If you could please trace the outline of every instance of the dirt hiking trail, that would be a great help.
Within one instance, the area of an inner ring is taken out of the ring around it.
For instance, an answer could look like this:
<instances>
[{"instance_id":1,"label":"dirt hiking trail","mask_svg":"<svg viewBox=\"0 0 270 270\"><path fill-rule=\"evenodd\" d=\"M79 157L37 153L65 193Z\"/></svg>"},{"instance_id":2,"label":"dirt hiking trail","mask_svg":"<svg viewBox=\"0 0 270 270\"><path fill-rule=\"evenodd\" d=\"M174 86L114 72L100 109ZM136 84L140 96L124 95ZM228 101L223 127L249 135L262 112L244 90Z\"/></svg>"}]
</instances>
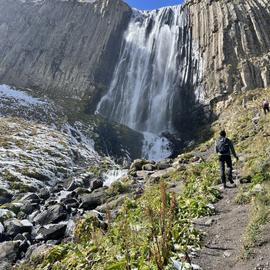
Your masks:
<instances>
[{"instance_id":1,"label":"dirt hiking trail","mask_svg":"<svg viewBox=\"0 0 270 270\"><path fill-rule=\"evenodd\" d=\"M249 259L245 260L241 260L241 252L244 232L249 221L250 211L250 205L239 205L234 202L235 197L241 184L240 185L237 180L237 188L229 188L223 191L223 197L215 206L217 214L215 216L200 218L194 222L195 226L201 230L206 234L203 242L202 249L199 253L199 256L192 261L200 266L204 270L225 270L229 269L234 270L270 270L270 229L270 225L267 225L269 228L264 228L261 238L264 240L257 244L256 247L253 249Z\"/></svg>"}]
</instances>

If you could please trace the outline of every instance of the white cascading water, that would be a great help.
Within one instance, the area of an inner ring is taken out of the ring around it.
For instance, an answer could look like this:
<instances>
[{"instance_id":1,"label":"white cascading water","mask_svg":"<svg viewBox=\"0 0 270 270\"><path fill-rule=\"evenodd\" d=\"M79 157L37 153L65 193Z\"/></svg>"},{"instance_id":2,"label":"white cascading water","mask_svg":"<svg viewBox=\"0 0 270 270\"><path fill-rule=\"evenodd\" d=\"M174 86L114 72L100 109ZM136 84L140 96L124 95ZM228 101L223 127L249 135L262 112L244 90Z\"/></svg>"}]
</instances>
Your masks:
<instances>
[{"instance_id":1,"label":"white cascading water","mask_svg":"<svg viewBox=\"0 0 270 270\"><path fill-rule=\"evenodd\" d=\"M173 104L175 107L175 95L179 92L179 88L188 80L188 73L186 69L189 68L190 44L190 32L187 28L189 15L183 11L181 6L175 6L152 11L140 11L134 10L132 18L124 37L121 54L108 92L101 100L98 105L96 112L110 119L118 122L140 132L144 133L145 140L143 149L144 157L155 160L164 158L170 156L169 145L169 141L165 138L159 137L164 132L173 132Z\"/></svg>"}]
</instances>

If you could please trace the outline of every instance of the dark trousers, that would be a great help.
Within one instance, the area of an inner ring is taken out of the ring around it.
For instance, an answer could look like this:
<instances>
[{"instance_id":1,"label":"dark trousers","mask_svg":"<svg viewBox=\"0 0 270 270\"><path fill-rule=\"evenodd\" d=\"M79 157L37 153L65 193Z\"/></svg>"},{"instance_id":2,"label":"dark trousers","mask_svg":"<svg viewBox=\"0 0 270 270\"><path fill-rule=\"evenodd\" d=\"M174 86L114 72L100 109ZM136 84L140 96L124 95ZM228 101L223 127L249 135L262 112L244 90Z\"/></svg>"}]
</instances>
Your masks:
<instances>
[{"instance_id":1,"label":"dark trousers","mask_svg":"<svg viewBox=\"0 0 270 270\"><path fill-rule=\"evenodd\" d=\"M269 113L269 107L264 107L263 109L265 114L267 114L268 111Z\"/></svg>"},{"instance_id":2,"label":"dark trousers","mask_svg":"<svg viewBox=\"0 0 270 270\"><path fill-rule=\"evenodd\" d=\"M225 164L226 164L229 171L228 172L228 179L231 183L233 181L232 178L232 160L230 155L222 155L220 156L219 157L220 164L221 180L223 184L226 184L226 179L225 168Z\"/></svg>"}]
</instances>

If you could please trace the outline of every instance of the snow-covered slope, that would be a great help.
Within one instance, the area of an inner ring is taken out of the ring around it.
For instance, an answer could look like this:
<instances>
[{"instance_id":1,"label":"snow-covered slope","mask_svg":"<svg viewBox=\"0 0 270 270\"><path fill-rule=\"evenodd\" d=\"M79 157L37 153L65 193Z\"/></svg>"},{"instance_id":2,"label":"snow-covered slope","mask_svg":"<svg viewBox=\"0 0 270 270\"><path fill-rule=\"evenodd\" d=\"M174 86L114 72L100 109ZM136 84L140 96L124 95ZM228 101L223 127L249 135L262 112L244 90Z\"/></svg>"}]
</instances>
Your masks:
<instances>
[{"instance_id":1,"label":"snow-covered slope","mask_svg":"<svg viewBox=\"0 0 270 270\"><path fill-rule=\"evenodd\" d=\"M91 146L83 141L79 142L72 136L61 132L53 128L43 125L23 120L19 118L0 118L0 188L8 189L12 193L16 193L22 190L36 190L48 186L53 186L73 175L79 170L84 167L97 164L101 159Z\"/></svg>"}]
</instances>

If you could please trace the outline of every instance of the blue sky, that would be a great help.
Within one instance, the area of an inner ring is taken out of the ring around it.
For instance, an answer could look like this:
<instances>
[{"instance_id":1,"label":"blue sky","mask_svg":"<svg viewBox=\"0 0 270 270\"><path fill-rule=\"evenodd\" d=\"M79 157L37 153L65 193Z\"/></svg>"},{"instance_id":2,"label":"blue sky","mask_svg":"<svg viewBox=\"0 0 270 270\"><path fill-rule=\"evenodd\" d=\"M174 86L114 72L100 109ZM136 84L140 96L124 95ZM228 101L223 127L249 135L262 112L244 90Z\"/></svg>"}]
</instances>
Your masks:
<instances>
[{"instance_id":1,"label":"blue sky","mask_svg":"<svg viewBox=\"0 0 270 270\"><path fill-rule=\"evenodd\" d=\"M164 6L168 6L175 5L183 3L183 0L124 0L132 7L134 7L138 9L146 10L159 8Z\"/></svg>"}]
</instances>

